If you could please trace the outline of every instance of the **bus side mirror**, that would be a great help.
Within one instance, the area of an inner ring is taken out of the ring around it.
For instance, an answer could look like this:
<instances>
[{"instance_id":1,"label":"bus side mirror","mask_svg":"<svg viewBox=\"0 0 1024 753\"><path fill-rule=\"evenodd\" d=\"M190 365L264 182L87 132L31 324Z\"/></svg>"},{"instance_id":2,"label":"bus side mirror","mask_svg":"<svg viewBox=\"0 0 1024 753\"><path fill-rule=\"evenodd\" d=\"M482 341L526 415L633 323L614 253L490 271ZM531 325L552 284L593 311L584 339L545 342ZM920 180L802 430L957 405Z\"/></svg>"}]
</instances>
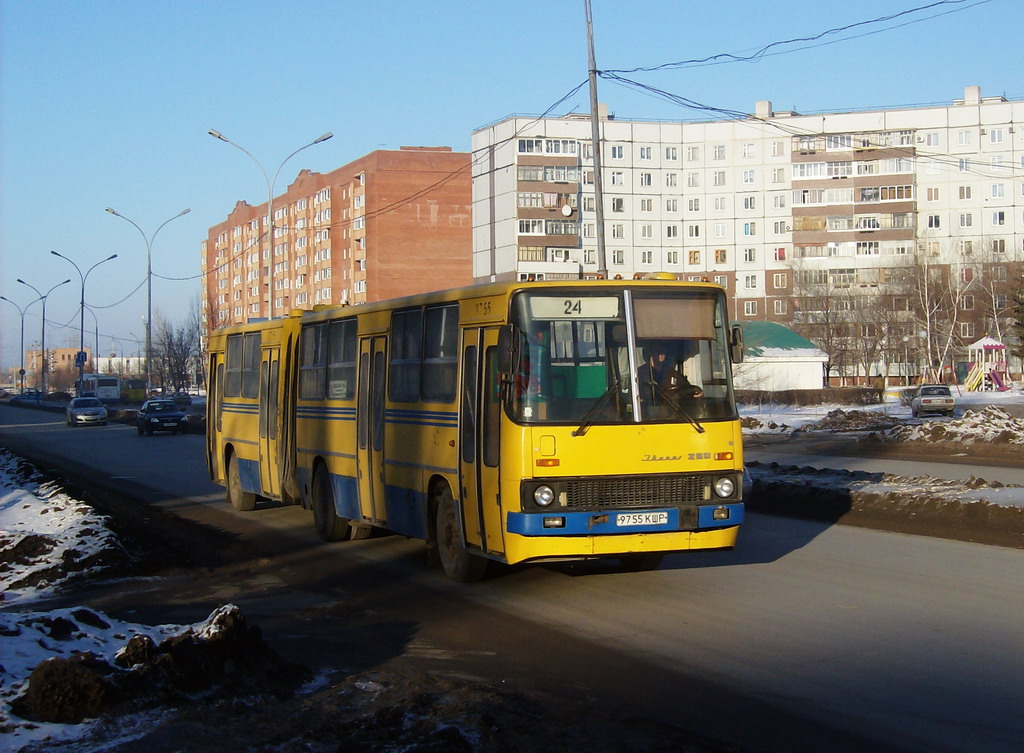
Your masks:
<instances>
[{"instance_id":1,"label":"bus side mirror","mask_svg":"<svg viewBox=\"0 0 1024 753\"><path fill-rule=\"evenodd\" d=\"M519 370L519 347L520 339L518 330L515 325L510 323L505 325L499 330L497 346L498 369L501 374L510 375Z\"/></svg>"},{"instance_id":2,"label":"bus side mirror","mask_svg":"<svg viewBox=\"0 0 1024 753\"><path fill-rule=\"evenodd\" d=\"M731 359L734 364L739 364L743 362L744 352L744 340L742 327L739 325L733 325L731 329L730 348Z\"/></svg>"}]
</instances>

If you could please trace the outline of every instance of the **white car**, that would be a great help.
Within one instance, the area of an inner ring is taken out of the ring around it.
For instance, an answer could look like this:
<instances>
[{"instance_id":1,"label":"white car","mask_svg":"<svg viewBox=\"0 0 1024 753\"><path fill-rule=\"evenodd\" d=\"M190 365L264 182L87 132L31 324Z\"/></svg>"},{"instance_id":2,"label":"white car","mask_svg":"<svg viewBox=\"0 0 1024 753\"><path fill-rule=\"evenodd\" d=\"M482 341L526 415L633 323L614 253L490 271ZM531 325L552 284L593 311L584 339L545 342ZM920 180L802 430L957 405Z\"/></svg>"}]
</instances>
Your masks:
<instances>
[{"instance_id":1,"label":"white car","mask_svg":"<svg viewBox=\"0 0 1024 753\"><path fill-rule=\"evenodd\" d=\"M952 395L949 387L944 385L921 385L914 393L911 399L911 409L913 417L918 417L925 414L943 414L953 416L955 405L955 399Z\"/></svg>"},{"instance_id":2,"label":"white car","mask_svg":"<svg viewBox=\"0 0 1024 753\"><path fill-rule=\"evenodd\" d=\"M76 397L69 402L66 412L66 424L72 427L84 424L93 424L106 425L108 420L108 413L102 401L95 397Z\"/></svg>"}]
</instances>

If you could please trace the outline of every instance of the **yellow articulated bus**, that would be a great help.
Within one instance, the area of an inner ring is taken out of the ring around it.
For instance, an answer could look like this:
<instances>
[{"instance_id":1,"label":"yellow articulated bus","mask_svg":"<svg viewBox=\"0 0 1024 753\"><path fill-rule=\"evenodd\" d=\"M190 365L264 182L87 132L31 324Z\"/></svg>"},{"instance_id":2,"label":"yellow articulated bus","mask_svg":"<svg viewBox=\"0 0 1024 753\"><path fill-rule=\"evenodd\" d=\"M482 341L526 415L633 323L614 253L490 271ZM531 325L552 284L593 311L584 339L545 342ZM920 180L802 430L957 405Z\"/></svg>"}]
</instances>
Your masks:
<instances>
[{"instance_id":1,"label":"yellow articulated bus","mask_svg":"<svg viewBox=\"0 0 1024 753\"><path fill-rule=\"evenodd\" d=\"M728 323L724 290L716 284L652 281L556 281L490 284L352 307L331 307L217 331L211 338L208 410L208 461L212 480L226 486L228 499L237 510L251 510L260 496L310 508L318 534L326 540L366 537L375 527L426 540L428 556L457 581L480 579L488 562L513 563L567 558L618 557L629 569L655 568L668 551L732 548L743 520L741 431L731 381L731 365L742 357L742 332Z\"/></svg>"}]
</instances>

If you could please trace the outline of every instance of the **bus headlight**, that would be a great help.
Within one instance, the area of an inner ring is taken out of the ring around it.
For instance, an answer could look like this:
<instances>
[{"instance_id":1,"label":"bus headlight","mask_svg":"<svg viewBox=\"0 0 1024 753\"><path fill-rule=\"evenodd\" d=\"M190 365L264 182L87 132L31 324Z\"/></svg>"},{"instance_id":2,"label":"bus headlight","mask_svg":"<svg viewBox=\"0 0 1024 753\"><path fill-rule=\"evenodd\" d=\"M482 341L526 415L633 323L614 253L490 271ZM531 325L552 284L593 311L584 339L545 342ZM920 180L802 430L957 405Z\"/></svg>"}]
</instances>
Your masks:
<instances>
[{"instance_id":1,"label":"bus headlight","mask_svg":"<svg viewBox=\"0 0 1024 753\"><path fill-rule=\"evenodd\" d=\"M735 483L731 477L722 477L715 481L714 487L716 495L722 498L727 498L732 496L735 491Z\"/></svg>"},{"instance_id":2,"label":"bus headlight","mask_svg":"<svg viewBox=\"0 0 1024 753\"><path fill-rule=\"evenodd\" d=\"M535 488L533 496L537 505L544 507L550 506L555 498L555 494L551 487L544 485Z\"/></svg>"}]
</instances>

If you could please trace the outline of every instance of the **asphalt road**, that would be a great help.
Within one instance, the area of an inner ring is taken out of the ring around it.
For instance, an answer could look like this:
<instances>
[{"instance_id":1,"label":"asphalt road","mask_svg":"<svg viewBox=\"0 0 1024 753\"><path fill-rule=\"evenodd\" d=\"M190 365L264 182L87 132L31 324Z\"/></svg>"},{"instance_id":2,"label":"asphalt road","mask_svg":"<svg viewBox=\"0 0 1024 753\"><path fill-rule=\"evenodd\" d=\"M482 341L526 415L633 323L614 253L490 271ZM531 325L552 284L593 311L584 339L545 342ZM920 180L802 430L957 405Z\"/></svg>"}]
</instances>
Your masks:
<instances>
[{"instance_id":1,"label":"asphalt road","mask_svg":"<svg viewBox=\"0 0 1024 753\"><path fill-rule=\"evenodd\" d=\"M1024 551L750 514L735 551L673 555L654 573L626 573L602 562L519 567L472 586L454 584L423 567L423 544L393 536L332 544L319 544L306 511L269 506L246 515L233 512L206 478L201 436L138 437L130 426L66 428L61 417L0 405L0 445L78 474L86 469L97 480L138 499L153 516L152 526L167 524L158 511L173 511L196 535L180 545L222 549L208 564L93 587L73 599L142 622L190 622L225 601L237 602L284 654L317 665L352 669L410 667L533 686L600 699L607 715L658 717L755 751L1019 751L1024 728Z\"/></svg>"}]
</instances>

